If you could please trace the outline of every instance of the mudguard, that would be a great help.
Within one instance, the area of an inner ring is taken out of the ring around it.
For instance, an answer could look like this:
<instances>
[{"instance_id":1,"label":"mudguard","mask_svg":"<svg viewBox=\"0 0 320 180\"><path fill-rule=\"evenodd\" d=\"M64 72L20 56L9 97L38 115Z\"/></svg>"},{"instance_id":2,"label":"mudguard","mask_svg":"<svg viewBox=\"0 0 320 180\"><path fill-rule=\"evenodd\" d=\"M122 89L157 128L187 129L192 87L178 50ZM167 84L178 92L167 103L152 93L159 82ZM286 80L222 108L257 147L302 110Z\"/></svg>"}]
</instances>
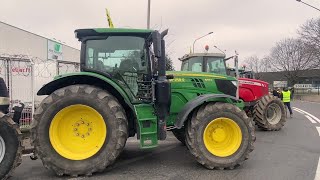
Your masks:
<instances>
[{"instance_id":1,"label":"mudguard","mask_svg":"<svg viewBox=\"0 0 320 180\"><path fill-rule=\"evenodd\" d=\"M80 72L78 73L73 73L62 75L55 77L55 79L47 84L44 85L37 93L37 95L48 95L55 91L56 90L70 85L77 84L82 84L95 85L102 88L107 89L113 94L117 96L117 95L122 97L126 104L130 106L131 108L131 103L130 98L126 92L117 84L109 78L106 77L99 74L88 72Z\"/></svg>"},{"instance_id":2,"label":"mudguard","mask_svg":"<svg viewBox=\"0 0 320 180\"><path fill-rule=\"evenodd\" d=\"M176 120L175 125L178 129L182 128L185 122L192 111L201 105L207 102L216 102L214 101L221 102L226 102L234 100L236 103L237 101L238 100L234 97L229 95L223 94L205 94L199 96L185 104L185 105L179 113ZM223 98L227 100L222 100L218 98Z\"/></svg>"}]
</instances>

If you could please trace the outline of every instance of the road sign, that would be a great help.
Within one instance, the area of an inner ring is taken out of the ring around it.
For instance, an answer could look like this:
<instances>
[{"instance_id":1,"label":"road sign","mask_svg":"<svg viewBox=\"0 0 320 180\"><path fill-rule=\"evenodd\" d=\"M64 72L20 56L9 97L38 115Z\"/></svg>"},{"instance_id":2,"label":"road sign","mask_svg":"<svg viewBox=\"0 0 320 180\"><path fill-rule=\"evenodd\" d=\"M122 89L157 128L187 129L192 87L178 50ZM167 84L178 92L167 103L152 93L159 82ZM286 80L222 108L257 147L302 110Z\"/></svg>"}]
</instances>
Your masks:
<instances>
[{"instance_id":1,"label":"road sign","mask_svg":"<svg viewBox=\"0 0 320 180\"><path fill-rule=\"evenodd\" d=\"M312 84L296 84L295 83L294 88L299 89L308 89L312 88Z\"/></svg>"},{"instance_id":2,"label":"road sign","mask_svg":"<svg viewBox=\"0 0 320 180\"><path fill-rule=\"evenodd\" d=\"M63 57L62 44L49 40L47 41L48 43L47 49L48 47L47 51L47 55L49 60L63 60Z\"/></svg>"},{"instance_id":3,"label":"road sign","mask_svg":"<svg viewBox=\"0 0 320 180\"><path fill-rule=\"evenodd\" d=\"M287 87L287 81L273 81L273 87Z\"/></svg>"}]
</instances>

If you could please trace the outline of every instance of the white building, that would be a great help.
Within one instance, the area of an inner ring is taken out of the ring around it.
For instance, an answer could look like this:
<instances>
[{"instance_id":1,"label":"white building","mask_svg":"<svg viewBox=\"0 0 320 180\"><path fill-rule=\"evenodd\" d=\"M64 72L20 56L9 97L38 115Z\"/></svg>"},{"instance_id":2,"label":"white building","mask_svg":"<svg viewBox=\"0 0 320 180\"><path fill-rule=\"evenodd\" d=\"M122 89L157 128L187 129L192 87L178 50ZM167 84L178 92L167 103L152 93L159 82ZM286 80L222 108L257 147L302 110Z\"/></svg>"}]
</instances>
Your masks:
<instances>
[{"instance_id":1,"label":"white building","mask_svg":"<svg viewBox=\"0 0 320 180\"><path fill-rule=\"evenodd\" d=\"M59 60L75 62L79 62L80 56L80 51L77 49L55 41L36 34L30 32L13 26L0 21L0 54L9 54L13 55L18 54L28 55L30 56L37 57L44 60L47 59L55 59L48 56L52 54L51 50L54 50L54 45L61 46L60 52L56 52L62 54L57 54L59 59Z\"/></svg>"},{"instance_id":2,"label":"white building","mask_svg":"<svg viewBox=\"0 0 320 180\"><path fill-rule=\"evenodd\" d=\"M57 41L35 34L0 21L0 76L4 78L9 87L12 100L19 100L23 102L31 102L32 90L36 93L44 84L52 80L55 75L79 70L80 53L79 49L74 48ZM30 62L24 62L30 60L34 61L34 69L33 74ZM34 88L32 88L32 74L34 75ZM43 99L36 96L35 97L36 101ZM10 66L9 63L6 61L10 61ZM72 63L74 64L67 64Z\"/></svg>"}]
</instances>

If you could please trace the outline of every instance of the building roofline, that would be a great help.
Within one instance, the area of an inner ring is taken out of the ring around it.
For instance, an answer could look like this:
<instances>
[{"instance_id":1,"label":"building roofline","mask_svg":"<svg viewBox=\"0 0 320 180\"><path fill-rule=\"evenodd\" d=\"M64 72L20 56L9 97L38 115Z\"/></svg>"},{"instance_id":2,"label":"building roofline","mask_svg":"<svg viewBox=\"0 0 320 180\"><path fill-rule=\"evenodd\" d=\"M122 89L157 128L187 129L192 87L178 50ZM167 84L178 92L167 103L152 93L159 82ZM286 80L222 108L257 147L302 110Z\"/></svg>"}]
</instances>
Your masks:
<instances>
[{"instance_id":1,"label":"building roofline","mask_svg":"<svg viewBox=\"0 0 320 180\"><path fill-rule=\"evenodd\" d=\"M14 28L25 32L39 37L49 40L59 43L70 48L80 51L80 49L78 49L69 45L59 42L56 40L45 37L41 35L37 34L34 33L18 27L12 25L2 21L0 21L0 23L1 23Z\"/></svg>"}]
</instances>

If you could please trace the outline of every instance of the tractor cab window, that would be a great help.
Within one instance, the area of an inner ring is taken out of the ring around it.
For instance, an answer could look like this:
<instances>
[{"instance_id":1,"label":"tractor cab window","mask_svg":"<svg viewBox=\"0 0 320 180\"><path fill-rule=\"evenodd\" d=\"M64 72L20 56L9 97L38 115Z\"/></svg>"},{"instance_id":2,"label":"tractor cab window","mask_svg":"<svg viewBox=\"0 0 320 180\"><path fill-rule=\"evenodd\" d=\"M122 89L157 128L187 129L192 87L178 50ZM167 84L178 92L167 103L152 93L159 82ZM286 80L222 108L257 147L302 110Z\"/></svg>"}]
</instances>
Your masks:
<instances>
[{"instance_id":1,"label":"tractor cab window","mask_svg":"<svg viewBox=\"0 0 320 180\"><path fill-rule=\"evenodd\" d=\"M86 68L88 68L107 73L112 74L119 72L132 72L134 73L146 71L146 66L147 58L146 60L145 39L139 37L117 36L110 36L106 39L92 40L88 40L86 44L87 49L86 58Z\"/></svg>"},{"instance_id":2,"label":"tractor cab window","mask_svg":"<svg viewBox=\"0 0 320 180\"><path fill-rule=\"evenodd\" d=\"M86 51L85 68L89 70L92 69L92 70L111 75L113 79L117 81L121 84L124 83L130 91L132 91L133 95L136 95L138 90L137 81L139 75L147 73L147 60L148 62L147 53L146 42L144 38L139 37L123 36L110 36L105 39L89 40L86 43Z\"/></svg>"},{"instance_id":3,"label":"tractor cab window","mask_svg":"<svg viewBox=\"0 0 320 180\"><path fill-rule=\"evenodd\" d=\"M183 61L182 64L181 71L188 71L188 63L189 65L188 61Z\"/></svg>"},{"instance_id":4,"label":"tractor cab window","mask_svg":"<svg viewBox=\"0 0 320 180\"><path fill-rule=\"evenodd\" d=\"M224 59L219 57L208 57L207 60L207 72L219 74L227 75L225 63Z\"/></svg>"},{"instance_id":5,"label":"tractor cab window","mask_svg":"<svg viewBox=\"0 0 320 180\"><path fill-rule=\"evenodd\" d=\"M182 66L181 70L184 71L203 72L202 71L203 58L201 57L191 57L190 59L186 60L182 63Z\"/></svg>"}]
</instances>

